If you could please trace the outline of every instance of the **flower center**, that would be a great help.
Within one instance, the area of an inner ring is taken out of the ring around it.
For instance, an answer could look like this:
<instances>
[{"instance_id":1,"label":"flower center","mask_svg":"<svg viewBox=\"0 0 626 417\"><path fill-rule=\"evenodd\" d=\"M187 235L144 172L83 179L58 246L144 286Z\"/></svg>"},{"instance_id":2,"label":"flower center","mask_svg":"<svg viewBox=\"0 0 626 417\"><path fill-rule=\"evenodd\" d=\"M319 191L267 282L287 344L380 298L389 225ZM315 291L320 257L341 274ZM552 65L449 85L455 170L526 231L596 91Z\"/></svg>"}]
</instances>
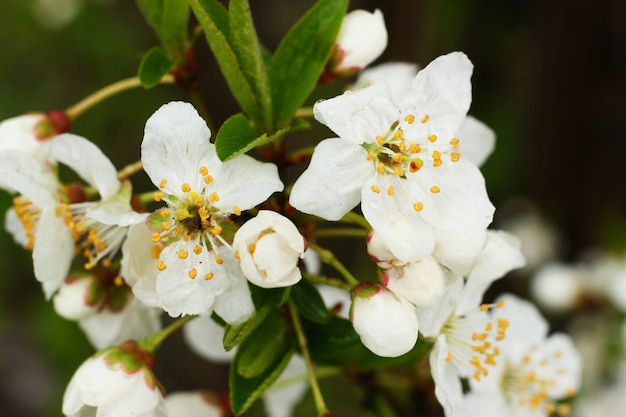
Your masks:
<instances>
[{"instance_id":1,"label":"flower center","mask_svg":"<svg viewBox=\"0 0 626 417\"><path fill-rule=\"evenodd\" d=\"M496 304L482 304L478 310L462 316L451 316L442 328L442 333L446 335L446 339L449 350L446 361L451 362L460 370L465 370L472 374L472 378L478 381L489 373L488 366L496 366L495 358L501 353L496 344L505 338L506 330L509 325L508 320L501 318L495 320L490 320L486 313L490 309L503 307L503 301Z\"/></svg>"},{"instance_id":2,"label":"flower center","mask_svg":"<svg viewBox=\"0 0 626 417\"><path fill-rule=\"evenodd\" d=\"M563 368L557 368L555 374L554 363L561 358L562 354L559 350L548 356L541 355L535 345L523 356L521 364L508 364L500 382L503 391L509 401L520 407L527 407L533 411L543 409L548 415L556 413L562 416L568 415L570 411L570 405L566 403L557 403L549 397L549 390L556 388L558 373L565 373ZM570 396L574 394L573 389L567 389L563 396Z\"/></svg>"}]
</instances>

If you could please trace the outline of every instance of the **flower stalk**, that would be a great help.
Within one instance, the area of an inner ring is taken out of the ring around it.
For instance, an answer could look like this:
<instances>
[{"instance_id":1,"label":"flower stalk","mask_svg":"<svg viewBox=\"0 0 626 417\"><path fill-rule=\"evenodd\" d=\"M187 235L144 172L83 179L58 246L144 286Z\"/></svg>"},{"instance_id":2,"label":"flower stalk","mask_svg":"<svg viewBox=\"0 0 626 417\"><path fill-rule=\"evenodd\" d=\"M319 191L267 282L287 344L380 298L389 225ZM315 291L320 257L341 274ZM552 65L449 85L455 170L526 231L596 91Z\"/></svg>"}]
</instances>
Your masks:
<instances>
[{"instance_id":1,"label":"flower stalk","mask_svg":"<svg viewBox=\"0 0 626 417\"><path fill-rule=\"evenodd\" d=\"M307 246L316 252L317 252L323 262L329 265L342 275L345 280L352 286L358 285L360 281L353 276L348 270L335 256L332 252L310 241L307 241Z\"/></svg>"}]
</instances>

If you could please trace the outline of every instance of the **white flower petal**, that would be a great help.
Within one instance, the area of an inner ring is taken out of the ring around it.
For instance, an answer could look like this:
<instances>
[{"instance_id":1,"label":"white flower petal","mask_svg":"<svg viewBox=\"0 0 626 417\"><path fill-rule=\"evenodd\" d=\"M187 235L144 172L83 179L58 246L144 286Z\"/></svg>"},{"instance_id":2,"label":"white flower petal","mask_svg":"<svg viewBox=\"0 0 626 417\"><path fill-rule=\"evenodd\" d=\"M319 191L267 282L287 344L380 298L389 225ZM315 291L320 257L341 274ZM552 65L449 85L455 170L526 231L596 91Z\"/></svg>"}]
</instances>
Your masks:
<instances>
[{"instance_id":1,"label":"white flower petal","mask_svg":"<svg viewBox=\"0 0 626 417\"><path fill-rule=\"evenodd\" d=\"M0 188L11 191L16 191L32 202L35 206L40 207L49 206L55 204L57 183L52 173L30 156L17 150L7 150L0 152Z\"/></svg>"},{"instance_id":2,"label":"white flower petal","mask_svg":"<svg viewBox=\"0 0 626 417\"><path fill-rule=\"evenodd\" d=\"M225 321L230 324L238 324L248 319L254 314L255 310L247 280L241 271L237 261L231 256L225 256L223 266L228 278L228 288L222 293L217 298L214 305L214 311Z\"/></svg>"},{"instance_id":3,"label":"white flower petal","mask_svg":"<svg viewBox=\"0 0 626 417\"><path fill-rule=\"evenodd\" d=\"M355 91L347 91L341 95L333 98L317 102L314 106L314 113L316 120L326 125L342 139L348 142L356 144L375 142L376 136L386 134L393 123L398 120L400 113L393 101L387 83L380 83L372 86Z\"/></svg>"},{"instance_id":4,"label":"white flower petal","mask_svg":"<svg viewBox=\"0 0 626 417\"><path fill-rule=\"evenodd\" d=\"M344 16L336 42L343 53L343 58L336 71L355 69L359 69L365 67L381 55L386 47L388 38L383 16L380 10L376 9L373 13L363 10L354 10Z\"/></svg>"},{"instance_id":5,"label":"white flower petal","mask_svg":"<svg viewBox=\"0 0 626 417\"><path fill-rule=\"evenodd\" d=\"M449 352L447 346L445 335L439 335L429 357L430 368L432 377L435 384L435 394L439 403L442 405L445 415L449 417L465 417L469 415L463 402L463 394L461 382L458 375L451 364L446 361Z\"/></svg>"},{"instance_id":6,"label":"white flower petal","mask_svg":"<svg viewBox=\"0 0 626 417\"><path fill-rule=\"evenodd\" d=\"M199 316L183 327L183 333L185 341L192 350L201 357L215 363L227 363L231 362L235 355L236 349L225 351L223 344L224 329L210 317Z\"/></svg>"},{"instance_id":7,"label":"white flower petal","mask_svg":"<svg viewBox=\"0 0 626 417\"><path fill-rule=\"evenodd\" d=\"M358 89L381 83L387 83L389 87L394 103L400 103L402 99L410 89L410 86L418 71L418 65L406 62L387 62L382 64L367 68L360 72L356 82L352 89Z\"/></svg>"},{"instance_id":8,"label":"white flower petal","mask_svg":"<svg viewBox=\"0 0 626 417\"><path fill-rule=\"evenodd\" d=\"M169 417L223 417L223 412L217 403L209 402L208 393L202 392L178 392L166 395L165 403Z\"/></svg>"},{"instance_id":9,"label":"white flower petal","mask_svg":"<svg viewBox=\"0 0 626 417\"><path fill-rule=\"evenodd\" d=\"M215 207L227 213L233 213L233 206L238 206L242 211L252 208L268 199L274 192L282 191L284 186L279 177L277 167L273 164L260 162L246 155L241 155L224 163L218 174L215 174L215 181L212 185L219 196L219 200L214 203Z\"/></svg>"},{"instance_id":10,"label":"white flower petal","mask_svg":"<svg viewBox=\"0 0 626 417\"><path fill-rule=\"evenodd\" d=\"M114 195L120 189L120 184L115 167L96 145L84 138L73 134L65 133L54 138L51 143L50 152L52 158L70 167L82 178L89 184L97 189L102 199L106 199Z\"/></svg>"},{"instance_id":11,"label":"white flower petal","mask_svg":"<svg viewBox=\"0 0 626 417\"><path fill-rule=\"evenodd\" d=\"M154 184L159 186L164 178L168 181L163 189L170 194L181 195L181 185L187 183L191 185L193 189L199 189L202 178L197 171L203 164L210 169L213 164L219 165L219 161L215 152L214 146L209 142L211 133L205 122L191 104L183 102L171 102L159 108L146 122L144 138L141 147L141 158L146 172Z\"/></svg>"},{"instance_id":12,"label":"white flower petal","mask_svg":"<svg viewBox=\"0 0 626 417\"><path fill-rule=\"evenodd\" d=\"M268 390L264 392L263 397L265 408L269 417L289 417L293 414L293 410L296 405L301 399L308 387L308 383L306 366L304 360L298 355L294 354L278 379L272 384Z\"/></svg>"},{"instance_id":13,"label":"white flower petal","mask_svg":"<svg viewBox=\"0 0 626 417\"><path fill-rule=\"evenodd\" d=\"M34 274L37 280L41 282L47 299L50 299L52 295L61 285L67 277L74 254L74 243L69 229L62 218L55 215L54 208L42 210L41 216L35 238L35 245L33 251Z\"/></svg>"},{"instance_id":14,"label":"white flower petal","mask_svg":"<svg viewBox=\"0 0 626 417\"><path fill-rule=\"evenodd\" d=\"M471 162L477 166L480 167L493 151L495 147L495 132L485 124L471 116L467 116L460 125L457 135L460 140L458 150L462 158Z\"/></svg>"},{"instance_id":15,"label":"white flower petal","mask_svg":"<svg viewBox=\"0 0 626 417\"><path fill-rule=\"evenodd\" d=\"M360 146L348 143L339 139L325 139L316 146L309 166L294 184L290 197L290 204L300 211L330 220L338 220L358 204L361 198L361 188L364 180L372 175L373 169L371 162L366 160L367 152Z\"/></svg>"},{"instance_id":16,"label":"white flower petal","mask_svg":"<svg viewBox=\"0 0 626 417\"><path fill-rule=\"evenodd\" d=\"M25 232L23 223L19 219L14 209L15 208L9 208L5 214L5 224L4 224L6 231L10 233L16 243L25 248L26 248L29 239Z\"/></svg>"}]
</instances>

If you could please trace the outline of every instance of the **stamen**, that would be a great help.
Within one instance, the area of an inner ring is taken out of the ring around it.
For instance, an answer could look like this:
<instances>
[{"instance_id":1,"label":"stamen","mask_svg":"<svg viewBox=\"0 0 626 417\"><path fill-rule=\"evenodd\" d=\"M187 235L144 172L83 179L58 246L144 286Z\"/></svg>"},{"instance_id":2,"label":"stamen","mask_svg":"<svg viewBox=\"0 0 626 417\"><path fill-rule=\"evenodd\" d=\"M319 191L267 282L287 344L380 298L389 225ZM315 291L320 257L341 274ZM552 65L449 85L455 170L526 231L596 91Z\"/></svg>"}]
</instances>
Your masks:
<instances>
[{"instance_id":1,"label":"stamen","mask_svg":"<svg viewBox=\"0 0 626 417\"><path fill-rule=\"evenodd\" d=\"M409 151L411 154L415 154L421 152L421 148L419 145L415 144L410 144L409 149Z\"/></svg>"},{"instance_id":2,"label":"stamen","mask_svg":"<svg viewBox=\"0 0 626 417\"><path fill-rule=\"evenodd\" d=\"M214 277L214 273L212 272L207 273L204 277L204 279L208 281L209 280L210 280Z\"/></svg>"},{"instance_id":3,"label":"stamen","mask_svg":"<svg viewBox=\"0 0 626 417\"><path fill-rule=\"evenodd\" d=\"M439 193L441 191L439 187L435 185L431 187L430 190L433 193Z\"/></svg>"},{"instance_id":4,"label":"stamen","mask_svg":"<svg viewBox=\"0 0 626 417\"><path fill-rule=\"evenodd\" d=\"M161 239L160 234L156 232L154 232L151 237L152 242L159 242Z\"/></svg>"},{"instance_id":5,"label":"stamen","mask_svg":"<svg viewBox=\"0 0 626 417\"><path fill-rule=\"evenodd\" d=\"M430 116L427 114L419 121L422 123L426 123L429 119Z\"/></svg>"},{"instance_id":6,"label":"stamen","mask_svg":"<svg viewBox=\"0 0 626 417\"><path fill-rule=\"evenodd\" d=\"M157 263L157 269L160 271L162 271L166 269L166 265L163 260L159 260Z\"/></svg>"},{"instance_id":7,"label":"stamen","mask_svg":"<svg viewBox=\"0 0 626 417\"><path fill-rule=\"evenodd\" d=\"M199 172L203 177L207 175L208 175L209 170L208 169L206 166L201 166L199 170Z\"/></svg>"},{"instance_id":8,"label":"stamen","mask_svg":"<svg viewBox=\"0 0 626 417\"><path fill-rule=\"evenodd\" d=\"M437 141L437 136L433 134L432 134L427 137L430 142L433 143Z\"/></svg>"},{"instance_id":9,"label":"stamen","mask_svg":"<svg viewBox=\"0 0 626 417\"><path fill-rule=\"evenodd\" d=\"M223 264L223 260L219 257L220 256L216 254L215 257L215 262L219 265Z\"/></svg>"},{"instance_id":10,"label":"stamen","mask_svg":"<svg viewBox=\"0 0 626 417\"><path fill-rule=\"evenodd\" d=\"M219 201L219 196L216 192L212 192L209 196L209 200L211 203L215 203L215 202Z\"/></svg>"},{"instance_id":11,"label":"stamen","mask_svg":"<svg viewBox=\"0 0 626 417\"><path fill-rule=\"evenodd\" d=\"M194 249L193 250L196 255L199 255L202 251L202 247L198 246L200 245L195 245Z\"/></svg>"},{"instance_id":12,"label":"stamen","mask_svg":"<svg viewBox=\"0 0 626 417\"><path fill-rule=\"evenodd\" d=\"M405 115L404 120L409 124L410 124L414 123L415 119L416 118L412 115L410 114L406 116Z\"/></svg>"},{"instance_id":13,"label":"stamen","mask_svg":"<svg viewBox=\"0 0 626 417\"><path fill-rule=\"evenodd\" d=\"M394 188L393 186L389 186L387 192L387 193L389 196L393 196L395 192Z\"/></svg>"},{"instance_id":14,"label":"stamen","mask_svg":"<svg viewBox=\"0 0 626 417\"><path fill-rule=\"evenodd\" d=\"M413 204L413 207L415 211L419 212L423 210L423 204L422 202L418 202Z\"/></svg>"},{"instance_id":15,"label":"stamen","mask_svg":"<svg viewBox=\"0 0 626 417\"><path fill-rule=\"evenodd\" d=\"M459 161L460 157L460 153L456 152L452 152L450 155L451 159L452 162L456 162Z\"/></svg>"},{"instance_id":16,"label":"stamen","mask_svg":"<svg viewBox=\"0 0 626 417\"><path fill-rule=\"evenodd\" d=\"M181 259L186 259L188 256L188 251L181 249L178 253L178 257Z\"/></svg>"},{"instance_id":17,"label":"stamen","mask_svg":"<svg viewBox=\"0 0 626 417\"><path fill-rule=\"evenodd\" d=\"M241 214L241 210L239 206L235 205L233 208L233 211L236 216L240 216Z\"/></svg>"},{"instance_id":18,"label":"stamen","mask_svg":"<svg viewBox=\"0 0 626 417\"><path fill-rule=\"evenodd\" d=\"M214 180L214 178L210 175L206 175L203 180L206 185L211 184Z\"/></svg>"},{"instance_id":19,"label":"stamen","mask_svg":"<svg viewBox=\"0 0 626 417\"><path fill-rule=\"evenodd\" d=\"M161 188L161 189L165 187L167 183L167 180L165 179L163 179L160 181L159 188Z\"/></svg>"},{"instance_id":20,"label":"stamen","mask_svg":"<svg viewBox=\"0 0 626 417\"><path fill-rule=\"evenodd\" d=\"M191 186L187 183L183 183L181 186L182 191L185 192L189 192L191 190Z\"/></svg>"},{"instance_id":21,"label":"stamen","mask_svg":"<svg viewBox=\"0 0 626 417\"><path fill-rule=\"evenodd\" d=\"M376 137L376 142L380 145L382 146L384 143L384 138L382 136L378 135Z\"/></svg>"},{"instance_id":22,"label":"stamen","mask_svg":"<svg viewBox=\"0 0 626 417\"><path fill-rule=\"evenodd\" d=\"M157 191L153 193L153 198L155 202L160 202L165 196L166 195L162 192Z\"/></svg>"},{"instance_id":23,"label":"stamen","mask_svg":"<svg viewBox=\"0 0 626 417\"><path fill-rule=\"evenodd\" d=\"M219 235L222 231L222 227L218 225L217 225L212 228L211 233L214 235Z\"/></svg>"},{"instance_id":24,"label":"stamen","mask_svg":"<svg viewBox=\"0 0 626 417\"><path fill-rule=\"evenodd\" d=\"M372 191L376 193L380 193L380 188L378 186L374 185L373 185L370 187L371 191Z\"/></svg>"},{"instance_id":25,"label":"stamen","mask_svg":"<svg viewBox=\"0 0 626 417\"><path fill-rule=\"evenodd\" d=\"M192 269L188 271L188 274L189 278L194 279L196 278L197 274L197 270L194 268L192 268Z\"/></svg>"}]
</instances>

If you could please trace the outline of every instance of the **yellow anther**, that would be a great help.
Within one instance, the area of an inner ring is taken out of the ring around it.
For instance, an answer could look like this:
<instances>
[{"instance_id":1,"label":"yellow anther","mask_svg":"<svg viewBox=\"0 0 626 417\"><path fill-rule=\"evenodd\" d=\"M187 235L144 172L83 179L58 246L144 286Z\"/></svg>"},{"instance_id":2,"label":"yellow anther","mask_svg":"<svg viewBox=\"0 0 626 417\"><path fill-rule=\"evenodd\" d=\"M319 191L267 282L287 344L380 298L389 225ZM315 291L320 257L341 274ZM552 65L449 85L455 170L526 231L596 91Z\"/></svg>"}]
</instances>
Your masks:
<instances>
[{"instance_id":1,"label":"yellow anther","mask_svg":"<svg viewBox=\"0 0 626 417\"><path fill-rule=\"evenodd\" d=\"M203 176L209 175L208 174L209 170L208 169L206 166L201 166L199 169L199 173Z\"/></svg>"},{"instance_id":2,"label":"yellow anther","mask_svg":"<svg viewBox=\"0 0 626 417\"><path fill-rule=\"evenodd\" d=\"M190 237L189 236L186 232L183 236L183 241L185 242L189 242Z\"/></svg>"},{"instance_id":3,"label":"yellow anther","mask_svg":"<svg viewBox=\"0 0 626 417\"><path fill-rule=\"evenodd\" d=\"M504 300L500 300L496 305L497 308L502 308L504 305Z\"/></svg>"},{"instance_id":4,"label":"yellow anther","mask_svg":"<svg viewBox=\"0 0 626 417\"><path fill-rule=\"evenodd\" d=\"M499 318L498 321L498 327L504 329L508 328L509 326L509 322L508 320L503 318Z\"/></svg>"},{"instance_id":5,"label":"yellow anther","mask_svg":"<svg viewBox=\"0 0 626 417\"><path fill-rule=\"evenodd\" d=\"M433 193L439 193L441 191L439 187L435 185L431 187L430 186L430 191Z\"/></svg>"},{"instance_id":6,"label":"yellow anther","mask_svg":"<svg viewBox=\"0 0 626 417\"><path fill-rule=\"evenodd\" d=\"M377 172L381 173L385 171L385 167L383 163L381 162L379 162L377 166Z\"/></svg>"},{"instance_id":7,"label":"yellow anther","mask_svg":"<svg viewBox=\"0 0 626 417\"><path fill-rule=\"evenodd\" d=\"M398 146L399 150L403 152L404 151L406 150L406 141L404 140L402 140L399 144Z\"/></svg>"},{"instance_id":8,"label":"yellow anther","mask_svg":"<svg viewBox=\"0 0 626 417\"><path fill-rule=\"evenodd\" d=\"M393 186L389 186L387 190L387 194L390 196L393 196L395 193L394 187Z\"/></svg>"},{"instance_id":9,"label":"yellow anther","mask_svg":"<svg viewBox=\"0 0 626 417\"><path fill-rule=\"evenodd\" d=\"M370 151L367 156L366 159L366 160L370 161L374 159L375 153L372 151Z\"/></svg>"},{"instance_id":10,"label":"yellow anther","mask_svg":"<svg viewBox=\"0 0 626 417\"><path fill-rule=\"evenodd\" d=\"M214 179L211 175L206 175L208 176L205 176L203 180L205 184L210 184L212 183Z\"/></svg>"},{"instance_id":11,"label":"yellow anther","mask_svg":"<svg viewBox=\"0 0 626 417\"><path fill-rule=\"evenodd\" d=\"M436 150L432 152L432 158L436 160L439 159L441 159L441 152L437 150Z\"/></svg>"},{"instance_id":12,"label":"yellow anther","mask_svg":"<svg viewBox=\"0 0 626 417\"><path fill-rule=\"evenodd\" d=\"M114 285L119 286L117 287L124 285L124 281L120 276L116 276L114 279Z\"/></svg>"},{"instance_id":13,"label":"yellow anther","mask_svg":"<svg viewBox=\"0 0 626 417\"><path fill-rule=\"evenodd\" d=\"M398 152L391 157L391 158L394 162L398 163L402 162L403 158L403 157L402 153Z\"/></svg>"},{"instance_id":14,"label":"yellow anther","mask_svg":"<svg viewBox=\"0 0 626 417\"><path fill-rule=\"evenodd\" d=\"M177 210L178 217L180 221L182 221L190 217L190 215L189 211L185 208L181 208Z\"/></svg>"},{"instance_id":15,"label":"yellow anther","mask_svg":"<svg viewBox=\"0 0 626 417\"><path fill-rule=\"evenodd\" d=\"M195 205L202 205L204 202L204 198L200 197L195 197L193 201Z\"/></svg>"},{"instance_id":16,"label":"yellow anther","mask_svg":"<svg viewBox=\"0 0 626 417\"><path fill-rule=\"evenodd\" d=\"M191 191L190 194L191 199L194 200L198 199L198 195L197 192L193 191Z\"/></svg>"},{"instance_id":17,"label":"yellow anther","mask_svg":"<svg viewBox=\"0 0 626 417\"><path fill-rule=\"evenodd\" d=\"M166 208L162 208L159 212L159 214L163 217L167 217L171 214L170 210Z\"/></svg>"},{"instance_id":18,"label":"yellow anther","mask_svg":"<svg viewBox=\"0 0 626 417\"><path fill-rule=\"evenodd\" d=\"M383 145L384 143L384 138L382 136L378 135L377 137L376 135L376 141L379 145Z\"/></svg>"},{"instance_id":19,"label":"yellow anther","mask_svg":"<svg viewBox=\"0 0 626 417\"><path fill-rule=\"evenodd\" d=\"M405 115L404 120L409 124L410 124L414 123L415 119L416 118L412 115L410 114L406 116Z\"/></svg>"},{"instance_id":20,"label":"yellow anther","mask_svg":"<svg viewBox=\"0 0 626 417\"><path fill-rule=\"evenodd\" d=\"M440 159L436 159L433 161L433 165L434 167L438 167L442 165L442 160Z\"/></svg>"},{"instance_id":21,"label":"yellow anther","mask_svg":"<svg viewBox=\"0 0 626 417\"><path fill-rule=\"evenodd\" d=\"M222 227L218 225L217 225L212 228L211 233L214 235L219 235L222 231Z\"/></svg>"},{"instance_id":22,"label":"yellow anther","mask_svg":"<svg viewBox=\"0 0 626 417\"><path fill-rule=\"evenodd\" d=\"M437 141L437 136L433 134L432 134L427 137L430 142L433 143Z\"/></svg>"},{"instance_id":23,"label":"yellow anther","mask_svg":"<svg viewBox=\"0 0 626 417\"><path fill-rule=\"evenodd\" d=\"M191 186L187 183L183 183L181 187L181 188L183 192L187 192L191 191Z\"/></svg>"},{"instance_id":24,"label":"yellow anther","mask_svg":"<svg viewBox=\"0 0 626 417\"><path fill-rule=\"evenodd\" d=\"M163 260L159 260L157 263L157 269L160 271L162 271L166 269L166 265Z\"/></svg>"},{"instance_id":25,"label":"yellow anther","mask_svg":"<svg viewBox=\"0 0 626 417\"><path fill-rule=\"evenodd\" d=\"M419 121L422 123L426 123L429 119L430 116L427 114Z\"/></svg>"},{"instance_id":26,"label":"yellow anther","mask_svg":"<svg viewBox=\"0 0 626 417\"><path fill-rule=\"evenodd\" d=\"M151 250L151 257L154 259L158 259L160 254L162 250L161 246L157 245L152 245Z\"/></svg>"},{"instance_id":27,"label":"yellow anther","mask_svg":"<svg viewBox=\"0 0 626 417\"><path fill-rule=\"evenodd\" d=\"M248 246L248 250L251 255L253 255L255 251L256 247L256 245L255 244L251 244Z\"/></svg>"},{"instance_id":28,"label":"yellow anther","mask_svg":"<svg viewBox=\"0 0 626 417\"><path fill-rule=\"evenodd\" d=\"M452 356L451 352L448 352L446 357L445 360L446 362L450 362L452 360Z\"/></svg>"},{"instance_id":29,"label":"yellow anther","mask_svg":"<svg viewBox=\"0 0 626 417\"><path fill-rule=\"evenodd\" d=\"M210 272L208 273L204 276L205 281L206 280L210 280L214 277L214 273L212 272Z\"/></svg>"},{"instance_id":30,"label":"yellow anther","mask_svg":"<svg viewBox=\"0 0 626 417\"><path fill-rule=\"evenodd\" d=\"M487 331L487 332L492 330L492 323L490 322L488 322L485 327L485 331Z\"/></svg>"},{"instance_id":31,"label":"yellow anther","mask_svg":"<svg viewBox=\"0 0 626 417\"><path fill-rule=\"evenodd\" d=\"M178 257L181 259L186 259L188 256L188 251L181 249L178 253Z\"/></svg>"},{"instance_id":32,"label":"yellow anther","mask_svg":"<svg viewBox=\"0 0 626 417\"><path fill-rule=\"evenodd\" d=\"M154 201L158 202L162 200L165 196L166 195L162 192L161 192L158 191L153 193L153 197Z\"/></svg>"},{"instance_id":33,"label":"yellow anther","mask_svg":"<svg viewBox=\"0 0 626 417\"><path fill-rule=\"evenodd\" d=\"M452 152L450 155L451 160L452 162L456 162L459 161L460 157L460 153L456 152Z\"/></svg>"},{"instance_id":34,"label":"yellow anther","mask_svg":"<svg viewBox=\"0 0 626 417\"><path fill-rule=\"evenodd\" d=\"M393 137L394 139L398 139L402 137L403 133L404 132L400 129L399 129L394 133Z\"/></svg>"},{"instance_id":35,"label":"yellow anther","mask_svg":"<svg viewBox=\"0 0 626 417\"><path fill-rule=\"evenodd\" d=\"M452 138L449 142L449 144L455 147L458 146L459 142L459 139L455 137L456 138Z\"/></svg>"},{"instance_id":36,"label":"yellow anther","mask_svg":"<svg viewBox=\"0 0 626 417\"><path fill-rule=\"evenodd\" d=\"M372 191L376 193L380 193L380 187L376 186L377 185L373 185L370 187L371 191Z\"/></svg>"},{"instance_id":37,"label":"yellow anther","mask_svg":"<svg viewBox=\"0 0 626 417\"><path fill-rule=\"evenodd\" d=\"M240 255L238 251L235 251L233 255L236 259L240 259Z\"/></svg>"},{"instance_id":38,"label":"yellow anther","mask_svg":"<svg viewBox=\"0 0 626 417\"><path fill-rule=\"evenodd\" d=\"M169 231L170 230L170 226L169 223L164 221L164 222L161 223L162 230L163 228L165 231Z\"/></svg>"},{"instance_id":39,"label":"yellow anther","mask_svg":"<svg viewBox=\"0 0 626 417\"><path fill-rule=\"evenodd\" d=\"M235 205L233 208L233 211L235 215L240 216L241 214L241 210L239 206Z\"/></svg>"},{"instance_id":40,"label":"yellow anther","mask_svg":"<svg viewBox=\"0 0 626 417\"><path fill-rule=\"evenodd\" d=\"M409 149L409 151L411 154L415 154L421 152L421 148L419 145L415 144L410 144Z\"/></svg>"},{"instance_id":41,"label":"yellow anther","mask_svg":"<svg viewBox=\"0 0 626 417\"><path fill-rule=\"evenodd\" d=\"M223 264L223 260L218 256L220 255L215 255L215 262L219 265Z\"/></svg>"},{"instance_id":42,"label":"yellow anther","mask_svg":"<svg viewBox=\"0 0 626 417\"><path fill-rule=\"evenodd\" d=\"M489 305L487 304L483 304L480 306L480 310L481 312L485 312L489 310Z\"/></svg>"},{"instance_id":43,"label":"yellow anther","mask_svg":"<svg viewBox=\"0 0 626 417\"><path fill-rule=\"evenodd\" d=\"M209 196L209 201L213 203L219 201L219 196L216 192L212 192Z\"/></svg>"},{"instance_id":44,"label":"yellow anther","mask_svg":"<svg viewBox=\"0 0 626 417\"><path fill-rule=\"evenodd\" d=\"M194 279L196 278L197 274L197 270L194 268L192 268L188 273L189 278Z\"/></svg>"},{"instance_id":45,"label":"yellow anther","mask_svg":"<svg viewBox=\"0 0 626 417\"><path fill-rule=\"evenodd\" d=\"M159 242L161 238L159 233L156 232L152 234L151 238L152 242Z\"/></svg>"},{"instance_id":46,"label":"yellow anther","mask_svg":"<svg viewBox=\"0 0 626 417\"><path fill-rule=\"evenodd\" d=\"M163 179L160 181L159 188L161 188L161 189L165 187L167 183L167 180L165 179Z\"/></svg>"},{"instance_id":47,"label":"yellow anther","mask_svg":"<svg viewBox=\"0 0 626 417\"><path fill-rule=\"evenodd\" d=\"M394 169L394 173L396 176L403 177L405 175L404 170L403 170L399 167L395 167Z\"/></svg>"},{"instance_id":48,"label":"yellow anther","mask_svg":"<svg viewBox=\"0 0 626 417\"><path fill-rule=\"evenodd\" d=\"M419 212L423 210L423 204L422 202L418 202L413 204L413 207L415 211Z\"/></svg>"}]
</instances>

